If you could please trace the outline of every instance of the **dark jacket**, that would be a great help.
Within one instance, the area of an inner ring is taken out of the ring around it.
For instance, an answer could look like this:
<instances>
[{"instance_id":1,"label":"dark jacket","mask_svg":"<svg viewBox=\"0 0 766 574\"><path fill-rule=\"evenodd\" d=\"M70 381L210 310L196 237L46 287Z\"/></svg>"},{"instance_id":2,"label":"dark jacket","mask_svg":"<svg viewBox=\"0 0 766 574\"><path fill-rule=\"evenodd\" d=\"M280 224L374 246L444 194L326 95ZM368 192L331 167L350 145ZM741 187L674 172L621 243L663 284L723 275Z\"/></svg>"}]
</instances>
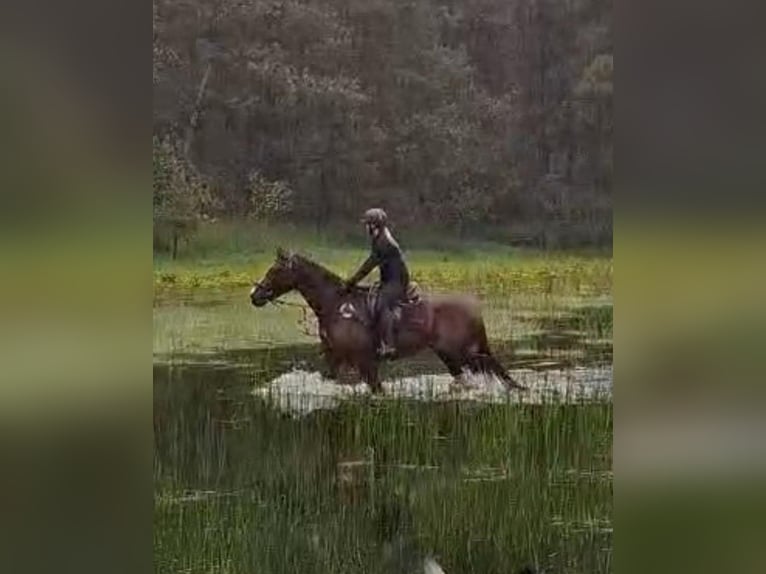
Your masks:
<instances>
[{"instance_id":1,"label":"dark jacket","mask_svg":"<svg viewBox=\"0 0 766 574\"><path fill-rule=\"evenodd\" d=\"M399 285L404 291L410 283L409 272L400 247L387 228L383 228L379 234L372 239L371 254L349 281L350 285L354 285L364 278L377 266L380 270L380 280L383 285Z\"/></svg>"}]
</instances>

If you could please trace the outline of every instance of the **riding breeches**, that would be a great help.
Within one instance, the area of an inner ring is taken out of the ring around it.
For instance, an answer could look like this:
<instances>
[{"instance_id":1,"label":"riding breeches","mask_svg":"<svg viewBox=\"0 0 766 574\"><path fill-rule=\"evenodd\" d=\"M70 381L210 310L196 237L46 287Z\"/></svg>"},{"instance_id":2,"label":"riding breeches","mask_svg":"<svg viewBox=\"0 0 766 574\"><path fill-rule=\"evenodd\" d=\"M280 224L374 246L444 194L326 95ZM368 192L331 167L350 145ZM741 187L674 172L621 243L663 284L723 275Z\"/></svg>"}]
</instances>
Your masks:
<instances>
[{"instance_id":1,"label":"riding breeches","mask_svg":"<svg viewBox=\"0 0 766 574\"><path fill-rule=\"evenodd\" d=\"M377 318L379 319L384 311L389 311L394 310L399 303L403 300L406 294L405 288L401 285L397 283L389 283L381 286L378 296L376 312Z\"/></svg>"}]
</instances>

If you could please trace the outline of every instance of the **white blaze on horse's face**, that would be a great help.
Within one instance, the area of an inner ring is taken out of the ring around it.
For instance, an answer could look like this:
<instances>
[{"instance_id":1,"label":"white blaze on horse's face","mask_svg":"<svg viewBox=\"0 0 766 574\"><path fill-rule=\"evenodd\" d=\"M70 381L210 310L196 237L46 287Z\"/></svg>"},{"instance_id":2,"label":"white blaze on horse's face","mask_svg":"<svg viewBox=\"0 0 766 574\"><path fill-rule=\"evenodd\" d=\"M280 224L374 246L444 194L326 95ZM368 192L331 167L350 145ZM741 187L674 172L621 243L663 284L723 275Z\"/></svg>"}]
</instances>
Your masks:
<instances>
[{"instance_id":1,"label":"white blaze on horse's face","mask_svg":"<svg viewBox=\"0 0 766 574\"><path fill-rule=\"evenodd\" d=\"M250 291L250 297L251 297L255 294L256 290L256 286L253 286Z\"/></svg>"}]
</instances>

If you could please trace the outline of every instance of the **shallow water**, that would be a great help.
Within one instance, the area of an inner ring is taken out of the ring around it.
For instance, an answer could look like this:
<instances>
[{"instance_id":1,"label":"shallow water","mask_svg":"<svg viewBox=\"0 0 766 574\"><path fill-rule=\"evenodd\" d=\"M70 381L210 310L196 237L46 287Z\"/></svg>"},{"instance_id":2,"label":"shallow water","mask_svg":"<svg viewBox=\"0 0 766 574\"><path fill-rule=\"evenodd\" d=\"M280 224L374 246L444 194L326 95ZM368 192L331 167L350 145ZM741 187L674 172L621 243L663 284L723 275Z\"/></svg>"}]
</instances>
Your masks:
<instances>
[{"instance_id":1,"label":"shallow water","mask_svg":"<svg viewBox=\"0 0 766 574\"><path fill-rule=\"evenodd\" d=\"M611 422L612 418L611 307L600 302L494 302L486 312L494 354L529 391L508 393L494 378L470 377L466 386L457 388L439 361L429 354L383 366L383 394L373 397L365 385L339 384L322 377L323 364L314 338L299 334L295 312L268 308L262 315L233 293L160 301L155 308L154 424L155 436L155 556L157 572L403 572L438 563L445 572L517 572L527 565L543 571L611 572Z\"/></svg>"},{"instance_id":2,"label":"shallow water","mask_svg":"<svg viewBox=\"0 0 766 574\"><path fill-rule=\"evenodd\" d=\"M291 306L267 306L256 310L249 302L247 290L236 290L176 295L172 297L166 294L156 299L154 307L154 354L162 359L189 354L223 353L229 351L268 349L287 345L316 344L316 327L311 316L305 321L301 308ZM612 305L610 298L561 298L521 296L517 298L488 298L483 301L483 313L490 340L501 345L512 343L517 353L550 356L552 352L560 357L568 353L587 361L611 361ZM292 294L283 298L291 303L301 303L300 299Z\"/></svg>"}]
</instances>

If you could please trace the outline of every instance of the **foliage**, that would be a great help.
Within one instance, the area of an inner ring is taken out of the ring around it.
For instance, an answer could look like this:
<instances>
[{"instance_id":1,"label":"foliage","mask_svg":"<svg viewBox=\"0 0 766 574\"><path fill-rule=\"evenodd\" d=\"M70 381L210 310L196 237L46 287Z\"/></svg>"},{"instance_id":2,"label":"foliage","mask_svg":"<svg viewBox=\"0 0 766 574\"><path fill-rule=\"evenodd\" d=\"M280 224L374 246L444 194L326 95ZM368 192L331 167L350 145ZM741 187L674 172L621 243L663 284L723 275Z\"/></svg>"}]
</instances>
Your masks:
<instances>
[{"instance_id":1,"label":"foliage","mask_svg":"<svg viewBox=\"0 0 766 574\"><path fill-rule=\"evenodd\" d=\"M519 258L486 255L478 259L415 251L411 255L413 278L427 292L451 291L477 293L481 295L545 294L560 296L589 296L612 295L613 267L611 258L582 256L543 257L533 254ZM201 261L169 265L161 263L154 268L154 287L160 291L210 288L242 288L250 286L255 279L263 275L273 262L273 252L264 252L244 259L235 257L209 262ZM349 273L365 254L360 250L337 249L326 257L333 262L331 268L341 274Z\"/></svg>"},{"instance_id":2,"label":"foliage","mask_svg":"<svg viewBox=\"0 0 766 574\"><path fill-rule=\"evenodd\" d=\"M610 54L600 54L594 58L592 62L585 68L581 79L576 88L576 93L581 96L589 97L610 97L613 92L613 56Z\"/></svg>"},{"instance_id":3,"label":"foliage","mask_svg":"<svg viewBox=\"0 0 766 574\"><path fill-rule=\"evenodd\" d=\"M249 216L266 221L288 214L292 208L292 191L284 181L269 181L258 172L254 171L248 177L248 186L250 206Z\"/></svg>"},{"instance_id":4,"label":"foliage","mask_svg":"<svg viewBox=\"0 0 766 574\"><path fill-rule=\"evenodd\" d=\"M208 66L212 69L190 142L190 160L214 185L223 210L232 217L252 214L252 173L270 182L282 182L291 192L289 219L325 227L358 217L359 212L373 203L386 207L397 222L442 223L459 232L496 221L539 228L549 235L560 225L577 232L574 242L611 242L612 76L611 3L604 0L579 0L563 3L546 0L492 0L436 2L317 0L193 0L183 3L155 0L154 77L155 134L177 133L186 128ZM563 203L538 199L552 179L567 199ZM593 225L609 233L592 233Z\"/></svg>"},{"instance_id":5,"label":"foliage","mask_svg":"<svg viewBox=\"0 0 766 574\"><path fill-rule=\"evenodd\" d=\"M183 159L175 146L168 140L155 137L153 141L153 208L155 248L171 249L175 259L179 240L186 240L194 232L198 220L206 218L214 204L208 188L196 170Z\"/></svg>"},{"instance_id":6,"label":"foliage","mask_svg":"<svg viewBox=\"0 0 766 574\"><path fill-rule=\"evenodd\" d=\"M203 180L196 170L183 159L174 145L167 139L161 139L154 137L153 142L153 211L155 219L195 219L204 218L213 204L209 191Z\"/></svg>"}]
</instances>

